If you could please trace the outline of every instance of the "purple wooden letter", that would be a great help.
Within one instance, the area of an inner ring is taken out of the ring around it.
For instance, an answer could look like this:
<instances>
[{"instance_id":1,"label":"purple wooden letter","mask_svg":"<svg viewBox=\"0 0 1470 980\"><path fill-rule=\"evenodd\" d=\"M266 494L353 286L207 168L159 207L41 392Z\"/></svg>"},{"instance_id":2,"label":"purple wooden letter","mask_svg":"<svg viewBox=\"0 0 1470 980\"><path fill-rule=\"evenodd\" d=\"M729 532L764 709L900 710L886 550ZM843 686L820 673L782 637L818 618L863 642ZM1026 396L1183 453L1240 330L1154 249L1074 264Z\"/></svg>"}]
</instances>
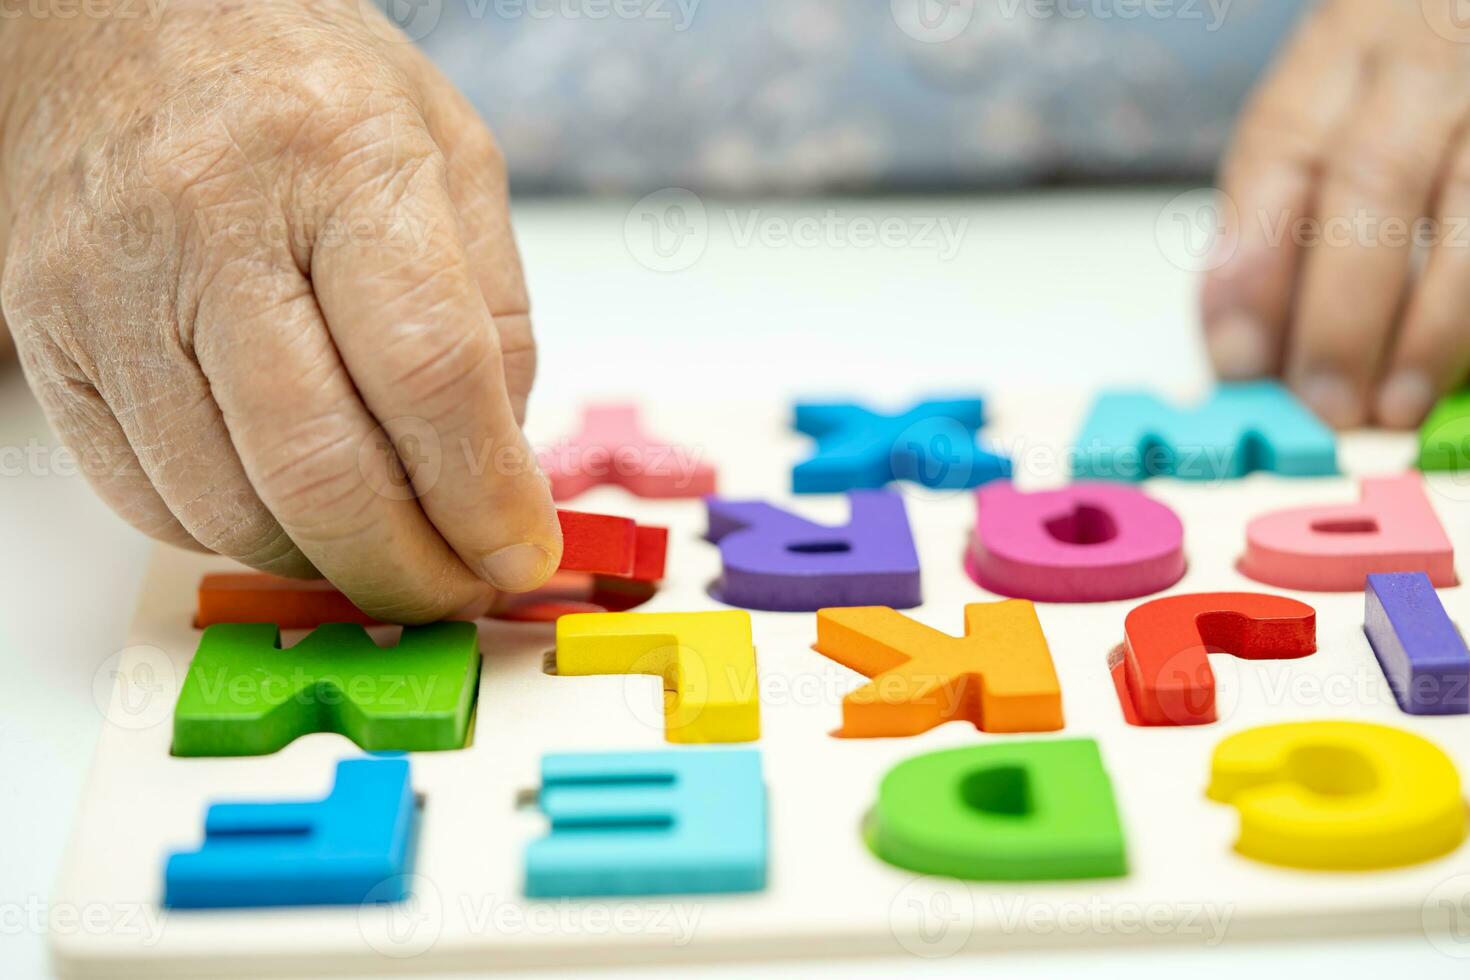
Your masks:
<instances>
[{"instance_id":1,"label":"purple wooden letter","mask_svg":"<svg viewBox=\"0 0 1470 980\"><path fill-rule=\"evenodd\" d=\"M712 592L718 600L742 608L778 611L811 611L828 607L881 605L899 609L915 607L921 603L919 563L901 495L883 491L856 491L848 494L852 514L846 526L830 527L813 523L767 503L730 501L715 497L706 498L709 523L707 539L719 545L724 573Z\"/></svg>"},{"instance_id":2,"label":"purple wooden letter","mask_svg":"<svg viewBox=\"0 0 1470 980\"><path fill-rule=\"evenodd\" d=\"M1421 572L1372 574L1367 576L1364 630L1402 711L1417 715L1470 714L1470 652L1458 630L1447 615L1427 575Z\"/></svg>"}]
</instances>

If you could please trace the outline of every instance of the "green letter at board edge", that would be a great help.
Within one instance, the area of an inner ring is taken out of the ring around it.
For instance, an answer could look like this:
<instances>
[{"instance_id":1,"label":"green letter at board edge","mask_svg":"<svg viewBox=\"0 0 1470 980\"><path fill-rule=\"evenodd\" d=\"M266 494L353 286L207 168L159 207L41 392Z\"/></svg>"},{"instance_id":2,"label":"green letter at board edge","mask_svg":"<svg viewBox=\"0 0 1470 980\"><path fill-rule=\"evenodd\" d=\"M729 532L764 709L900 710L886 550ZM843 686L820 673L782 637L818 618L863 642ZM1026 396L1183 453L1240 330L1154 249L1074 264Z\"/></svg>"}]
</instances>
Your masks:
<instances>
[{"instance_id":1,"label":"green letter at board edge","mask_svg":"<svg viewBox=\"0 0 1470 980\"><path fill-rule=\"evenodd\" d=\"M1447 396L1436 405L1420 429L1418 468L1426 472L1457 472L1470 469L1470 389L1464 389Z\"/></svg>"},{"instance_id":2,"label":"green letter at board edge","mask_svg":"<svg viewBox=\"0 0 1470 980\"><path fill-rule=\"evenodd\" d=\"M1004 742L929 753L903 761L885 774L866 831L869 846L880 859L907 870L972 880L1055 880L1121 876L1127 873L1125 842L1112 788L1094 739L1066 739Z\"/></svg>"}]
</instances>

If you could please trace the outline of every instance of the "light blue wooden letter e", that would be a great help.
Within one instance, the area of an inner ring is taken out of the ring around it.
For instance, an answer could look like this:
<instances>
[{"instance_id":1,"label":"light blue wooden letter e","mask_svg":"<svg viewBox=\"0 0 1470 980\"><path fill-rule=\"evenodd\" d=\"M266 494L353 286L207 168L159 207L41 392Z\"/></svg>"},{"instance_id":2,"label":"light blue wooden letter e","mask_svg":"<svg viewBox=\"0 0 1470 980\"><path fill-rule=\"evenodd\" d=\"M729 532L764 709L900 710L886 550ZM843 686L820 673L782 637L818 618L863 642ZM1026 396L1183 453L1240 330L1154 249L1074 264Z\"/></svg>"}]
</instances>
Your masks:
<instances>
[{"instance_id":1,"label":"light blue wooden letter e","mask_svg":"<svg viewBox=\"0 0 1470 980\"><path fill-rule=\"evenodd\" d=\"M550 833L527 847L525 891L528 897L556 897L711 893L761 890L765 886L767 853L766 796L758 750L686 750L665 752L549 755L543 758L539 805L551 822Z\"/></svg>"}]
</instances>

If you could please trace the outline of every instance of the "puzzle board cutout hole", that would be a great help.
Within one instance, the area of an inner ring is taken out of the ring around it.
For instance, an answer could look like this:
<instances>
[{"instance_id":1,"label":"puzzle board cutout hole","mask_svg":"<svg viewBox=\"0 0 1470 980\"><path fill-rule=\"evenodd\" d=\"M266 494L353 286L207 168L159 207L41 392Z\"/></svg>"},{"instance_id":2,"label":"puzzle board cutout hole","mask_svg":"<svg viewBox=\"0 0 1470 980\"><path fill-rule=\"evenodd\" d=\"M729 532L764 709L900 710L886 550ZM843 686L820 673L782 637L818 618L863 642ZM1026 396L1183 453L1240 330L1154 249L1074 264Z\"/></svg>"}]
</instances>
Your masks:
<instances>
[{"instance_id":1,"label":"puzzle board cutout hole","mask_svg":"<svg viewBox=\"0 0 1470 980\"><path fill-rule=\"evenodd\" d=\"M657 730L665 727L665 716L671 704L677 703L678 691L663 677L651 674L631 673L624 676L624 694L635 716ZM548 676L558 677L557 652L554 648L544 652L542 662L542 673ZM530 803L531 807L539 807L538 790L522 790L532 794Z\"/></svg>"},{"instance_id":2,"label":"puzzle board cutout hole","mask_svg":"<svg viewBox=\"0 0 1470 980\"><path fill-rule=\"evenodd\" d=\"M554 623L559 616L573 613L624 612L643 606L659 593L658 583L619 579L611 576L571 571L558 571L540 588L530 593L515 595L502 595L503 606L491 611L488 617L498 620L533 623Z\"/></svg>"}]
</instances>

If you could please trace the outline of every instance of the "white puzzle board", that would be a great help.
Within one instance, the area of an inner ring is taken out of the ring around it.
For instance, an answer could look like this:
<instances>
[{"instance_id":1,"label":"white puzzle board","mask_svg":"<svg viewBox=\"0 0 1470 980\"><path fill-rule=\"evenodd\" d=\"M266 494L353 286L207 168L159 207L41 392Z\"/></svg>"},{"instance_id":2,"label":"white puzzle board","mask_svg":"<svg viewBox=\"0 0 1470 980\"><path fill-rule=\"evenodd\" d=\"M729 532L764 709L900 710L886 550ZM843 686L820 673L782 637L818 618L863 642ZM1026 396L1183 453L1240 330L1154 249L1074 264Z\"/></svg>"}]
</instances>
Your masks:
<instances>
[{"instance_id":1,"label":"white puzzle board","mask_svg":"<svg viewBox=\"0 0 1470 980\"><path fill-rule=\"evenodd\" d=\"M1047 734L989 735L957 721L913 739L837 740L841 697L864 679L814 653L815 614L752 612L762 696L762 756L770 803L770 875L764 892L724 896L528 902L521 894L523 849L546 825L523 796L536 788L543 753L675 749L664 738L659 680L654 677L556 677L542 673L543 655L554 646L552 624L481 623L482 670L472 745L462 751L412 754L412 782L423 803L413 900L401 906L167 912L159 908L165 855L197 845L210 801L320 798L328 790L337 760L362 753L340 735L308 735L272 757L179 759L169 756L172 707L200 634L190 626L198 579L227 561L160 547L151 565L126 649L111 661L98 695L107 716L54 907L96 917L96 925L52 934L58 971L73 977L359 975L800 956L945 955L963 950L1168 942L1199 945L1253 938L1428 931L1431 941L1470 900L1470 847L1420 866L1369 873L1308 872L1268 866L1235 854L1236 811L1203 797L1212 749L1227 735L1257 725L1309 719L1376 721L1422 734L1451 754L1463 777L1470 777L1470 717L1410 717L1398 709L1362 631L1363 595L1288 593L1316 607L1319 651L1305 659L1248 663L1214 656L1221 719L1211 726L1139 729L1124 724L1106 664L1134 602L1037 607L1061 681L1066 728ZM928 751L1002 739L1095 737L1115 789L1130 856L1127 877L1073 882L969 883L921 877L878 861L864 846L859 828L883 774L897 762ZM790 466L808 453L809 441L788 429L789 405L647 405L643 415L652 434L683 444L718 467L724 496L768 499L816 520L845 521L843 498L790 495ZM1235 571L1248 519L1279 507L1356 501L1354 479L1289 480L1259 475L1221 486L1152 480L1144 489L1176 510L1184 522L1190 571L1169 593L1233 590L1276 592ZM967 578L961 563L974 518L973 494L905 489L923 571L924 605L907 614L947 632L960 633L964 604L995 599ZM699 501L645 501L601 487L564 505L670 527L668 578L644 612L722 609L705 591L719 573L719 550L702 540L705 510ZM1065 484L1065 453L1088 405L1082 394L1034 393L990 399L987 438L1013 457L1022 490ZM1344 439L1341 463L1353 475L1403 471L1414 456L1413 437L1363 434ZM1470 481L1430 476L1430 497L1457 547L1468 541ZM542 446L573 428L575 410L538 412L531 435ZM1452 619L1470 622L1470 598L1463 586L1440 593Z\"/></svg>"}]
</instances>

